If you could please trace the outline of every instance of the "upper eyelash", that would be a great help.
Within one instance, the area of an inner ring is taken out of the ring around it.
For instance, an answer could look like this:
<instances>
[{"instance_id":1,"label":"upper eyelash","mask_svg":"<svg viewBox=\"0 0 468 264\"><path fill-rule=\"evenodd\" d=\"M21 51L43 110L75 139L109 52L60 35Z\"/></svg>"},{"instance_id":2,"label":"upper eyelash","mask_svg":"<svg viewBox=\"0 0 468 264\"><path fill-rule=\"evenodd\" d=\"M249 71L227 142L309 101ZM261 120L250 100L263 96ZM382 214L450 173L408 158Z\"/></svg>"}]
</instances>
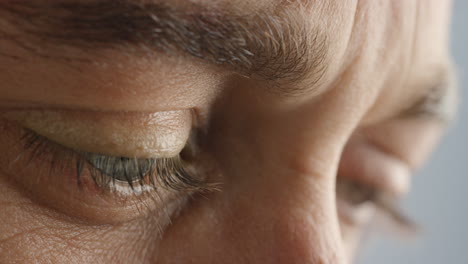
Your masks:
<instances>
[{"instance_id":1,"label":"upper eyelash","mask_svg":"<svg viewBox=\"0 0 468 264\"><path fill-rule=\"evenodd\" d=\"M199 191L206 191L211 189L210 185L192 175L196 172L191 169L190 174L187 168L189 165L179 155L169 158L157 158L141 159L125 157L115 157L93 153L76 151L65 147L42 136L30 130L26 129L21 139L24 149L24 153L28 154L29 162L47 153L52 156L49 164L52 170L59 169L71 165L75 167L76 174L78 185L80 185L82 176L84 171L88 171L94 182L100 188L110 189L119 182L124 182L135 192L135 187L149 185L156 188L161 187L173 190L190 192ZM124 174L124 181L119 180L114 177L117 173ZM131 173L136 174L137 178L131 177ZM146 174L141 170L145 165ZM95 167L98 163L100 167Z\"/></svg>"},{"instance_id":2,"label":"upper eyelash","mask_svg":"<svg viewBox=\"0 0 468 264\"><path fill-rule=\"evenodd\" d=\"M24 133L20 140L24 148L23 154L27 154L30 162L42 155L51 155L52 157L49 164L51 169L59 169L63 166L75 165L76 175L79 185L83 171L87 170L98 187L111 189L116 186L117 180L103 171L103 168L97 168L90 164L98 160L114 173L115 168L121 162L135 165L138 171L138 181L133 181L127 177L124 182L129 186L134 194L140 193L142 189L137 188L149 185L154 188L161 187L168 189L188 192L186 193L200 192L204 193L219 190L218 184L209 184L193 176L192 172L187 170L187 163L182 159L180 155L170 158L157 158L143 159L109 156L93 153L76 151L63 146L44 137L28 129L24 129ZM348 202L360 204L365 201L371 201L398 229L406 234L412 234L417 233L419 227L409 219L393 205L392 201L378 199L379 195L375 191L355 182L347 181L339 178L340 186L345 185L347 191L343 191L341 187L337 194L345 195ZM147 174L141 172L141 165L146 166Z\"/></svg>"},{"instance_id":3,"label":"upper eyelash","mask_svg":"<svg viewBox=\"0 0 468 264\"><path fill-rule=\"evenodd\" d=\"M142 159L123 157L115 157L91 153L80 153L81 159L78 159L76 163L77 171L82 171L82 168L87 165L92 166L91 176L97 181L97 179L109 180L113 183L125 181L132 189L136 183L142 184L145 178L149 175L148 180L151 185L155 186L157 181L167 188L177 190L189 190L198 189L203 183L190 175L185 168L186 166L179 155L171 158L156 158ZM117 176L124 177L120 180Z\"/></svg>"}]
</instances>

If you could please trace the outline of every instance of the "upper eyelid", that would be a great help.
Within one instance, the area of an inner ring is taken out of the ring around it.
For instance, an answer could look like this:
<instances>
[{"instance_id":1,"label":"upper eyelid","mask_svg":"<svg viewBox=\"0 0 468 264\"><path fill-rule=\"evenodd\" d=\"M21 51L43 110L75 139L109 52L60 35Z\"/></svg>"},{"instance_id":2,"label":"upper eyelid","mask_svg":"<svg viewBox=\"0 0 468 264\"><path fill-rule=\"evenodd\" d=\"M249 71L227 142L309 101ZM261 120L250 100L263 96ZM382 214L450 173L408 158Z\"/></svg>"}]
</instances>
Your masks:
<instances>
[{"instance_id":1,"label":"upper eyelid","mask_svg":"<svg viewBox=\"0 0 468 264\"><path fill-rule=\"evenodd\" d=\"M168 111L149 113L132 112L126 113L76 111L40 109L35 110L21 109L17 110L2 111L1 116L51 140L67 147L85 152L90 152L115 156L146 158L163 157L172 157L182 150L192 129L193 112L188 109L184 110Z\"/></svg>"}]
</instances>

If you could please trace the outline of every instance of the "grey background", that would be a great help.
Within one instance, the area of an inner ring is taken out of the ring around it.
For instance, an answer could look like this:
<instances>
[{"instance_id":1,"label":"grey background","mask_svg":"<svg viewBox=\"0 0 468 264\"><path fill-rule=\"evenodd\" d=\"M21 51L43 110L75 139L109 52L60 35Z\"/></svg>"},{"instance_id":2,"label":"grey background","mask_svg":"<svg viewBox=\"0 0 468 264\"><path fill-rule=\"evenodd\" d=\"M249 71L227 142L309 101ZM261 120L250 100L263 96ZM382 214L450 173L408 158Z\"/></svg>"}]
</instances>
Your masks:
<instances>
[{"instance_id":1,"label":"grey background","mask_svg":"<svg viewBox=\"0 0 468 264\"><path fill-rule=\"evenodd\" d=\"M468 264L468 176L466 172L468 165L468 38L468 0L456 0L454 4L454 12L452 26L452 53L459 68L462 99L465 103L461 105L458 121L451 129L434 154L426 167L415 176L413 183L413 191L405 202L405 208L424 228L424 233L421 238L407 242L399 240L373 236L370 244L365 247L359 259L358 264L392 264L396 263L405 264Z\"/></svg>"}]
</instances>

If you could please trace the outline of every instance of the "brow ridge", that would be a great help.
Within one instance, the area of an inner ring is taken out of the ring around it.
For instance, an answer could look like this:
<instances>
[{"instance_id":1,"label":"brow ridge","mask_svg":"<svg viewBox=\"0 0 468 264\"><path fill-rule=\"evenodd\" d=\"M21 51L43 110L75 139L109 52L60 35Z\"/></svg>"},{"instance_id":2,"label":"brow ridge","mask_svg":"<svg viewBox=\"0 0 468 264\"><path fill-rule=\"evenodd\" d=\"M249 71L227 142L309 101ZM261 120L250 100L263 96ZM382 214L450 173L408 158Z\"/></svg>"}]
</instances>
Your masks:
<instances>
[{"instance_id":1,"label":"brow ridge","mask_svg":"<svg viewBox=\"0 0 468 264\"><path fill-rule=\"evenodd\" d=\"M328 46L326 34L304 23L296 11L287 9L279 13L268 13L244 14L233 11L192 4L189 8L179 9L164 3L149 2L145 3L125 0L100 0L84 2L75 0L62 0L49 3L35 3L31 1L10 1L0 4L0 13L7 12L17 18L15 22L20 29L38 42L46 41L55 45L69 46L87 51L93 51L105 49L116 49L146 51L177 55L181 52L190 56L233 69L245 76L273 81L282 81L295 82L314 75L312 83L316 83L321 79L325 69L323 63L328 52Z\"/></svg>"}]
</instances>

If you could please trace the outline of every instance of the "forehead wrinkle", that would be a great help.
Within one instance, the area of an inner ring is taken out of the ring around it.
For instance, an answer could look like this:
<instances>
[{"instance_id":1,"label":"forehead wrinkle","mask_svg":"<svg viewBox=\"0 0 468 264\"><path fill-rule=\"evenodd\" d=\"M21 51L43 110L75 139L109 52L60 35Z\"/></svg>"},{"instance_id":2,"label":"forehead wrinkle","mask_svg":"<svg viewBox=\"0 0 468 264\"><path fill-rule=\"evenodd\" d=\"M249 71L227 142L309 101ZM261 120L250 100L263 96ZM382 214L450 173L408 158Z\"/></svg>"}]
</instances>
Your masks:
<instances>
[{"instance_id":1,"label":"forehead wrinkle","mask_svg":"<svg viewBox=\"0 0 468 264\"><path fill-rule=\"evenodd\" d=\"M15 24L24 33L34 40L34 45L39 45L45 41L53 45L68 46L94 52L104 49L120 49L124 51L155 52L176 55L180 52L212 63L230 68L244 76L276 82L295 82L307 77L314 76L314 83L320 79L324 69L322 63L328 48L326 34L307 22L301 8L287 8L279 12L248 14L233 10L225 10L192 4L188 8L180 9L163 3L116 0L80 1L54 1L47 3L8 1L0 4L0 13L13 14ZM33 46L33 42L24 40L23 45Z\"/></svg>"}]
</instances>

